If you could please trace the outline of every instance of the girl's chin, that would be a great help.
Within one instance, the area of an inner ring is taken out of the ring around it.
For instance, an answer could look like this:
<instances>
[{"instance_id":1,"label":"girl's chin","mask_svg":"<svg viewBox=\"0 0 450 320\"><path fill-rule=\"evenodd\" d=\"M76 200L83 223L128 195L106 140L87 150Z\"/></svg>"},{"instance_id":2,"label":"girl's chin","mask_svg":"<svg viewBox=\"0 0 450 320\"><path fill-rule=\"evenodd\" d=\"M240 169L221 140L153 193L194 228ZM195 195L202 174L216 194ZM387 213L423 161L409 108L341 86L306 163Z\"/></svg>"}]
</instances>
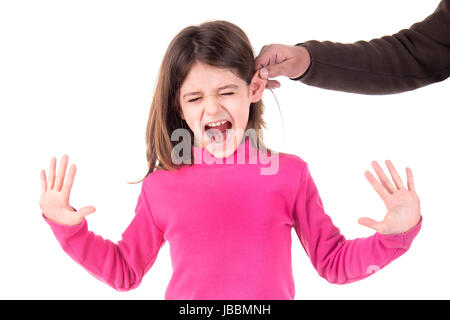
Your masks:
<instances>
[{"instance_id":1,"label":"girl's chin","mask_svg":"<svg viewBox=\"0 0 450 320\"><path fill-rule=\"evenodd\" d=\"M235 150L233 146L230 146L223 150L212 148L207 147L208 152L217 158L225 158L233 154Z\"/></svg>"}]
</instances>

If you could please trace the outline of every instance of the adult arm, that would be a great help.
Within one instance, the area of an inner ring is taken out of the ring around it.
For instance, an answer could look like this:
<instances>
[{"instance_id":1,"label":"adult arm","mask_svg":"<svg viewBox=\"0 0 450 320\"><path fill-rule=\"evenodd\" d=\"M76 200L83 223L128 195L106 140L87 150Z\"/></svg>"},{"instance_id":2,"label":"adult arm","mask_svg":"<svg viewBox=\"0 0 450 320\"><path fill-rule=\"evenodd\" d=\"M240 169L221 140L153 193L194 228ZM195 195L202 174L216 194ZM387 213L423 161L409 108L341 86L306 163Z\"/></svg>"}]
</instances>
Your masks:
<instances>
[{"instance_id":1,"label":"adult arm","mask_svg":"<svg viewBox=\"0 0 450 320\"><path fill-rule=\"evenodd\" d=\"M311 58L311 63L307 72L294 80L299 80L306 84L322 88L364 94L391 94L411 90L444 80L450 76L450 0L443 0L432 14L422 21L413 25L408 29L402 30L393 35L367 41L360 41L350 44L326 41L321 42L313 40L298 44L307 48Z\"/></svg>"}]
</instances>

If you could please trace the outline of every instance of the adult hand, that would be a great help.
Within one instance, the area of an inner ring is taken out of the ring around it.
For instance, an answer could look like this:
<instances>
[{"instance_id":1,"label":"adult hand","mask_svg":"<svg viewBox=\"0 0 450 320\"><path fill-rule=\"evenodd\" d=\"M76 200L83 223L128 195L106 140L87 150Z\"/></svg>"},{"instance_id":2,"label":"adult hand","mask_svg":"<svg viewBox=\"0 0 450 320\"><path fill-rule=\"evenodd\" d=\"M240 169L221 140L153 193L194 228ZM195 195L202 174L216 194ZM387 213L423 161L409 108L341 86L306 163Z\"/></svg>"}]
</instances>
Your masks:
<instances>
[{"instance_id":1,"label":"adult hand","mask_svg":"<svg viewBox=\"0 0 450 320\"><path fill-rule=\"evenodd\" d=\"M69 203L70 193L73 183L76 171L76 166L72 163L66 181L65 177L68 160L68 155L63 155L55 182L55 176L56 158L52 158L50 162L49 176L47 182L45 170L41 170L40 176L41 178L41 195L39 203L42 212L46 218L57 223L67 225L75 225L81 223L84 217L96 210L94 206L86 206L77 211L72 208Z\"/></svg>"},{"instance_id":2,"label":"adult hand","mask_svg":"<svg viewBox=\"0 0 450 320\"><path fill-rule=\"evenodd\" d=\"M380 196L385 204L387 209L386 215L383 221L379 222L369 218L360 218L357 222L375 230L381 234L396 234L406 232L418 224L421 218L420 207L420 202L415 190L412 172L410 168L406 168L407 182L407 188L405 188L401 179L391 161L387 160L386 165L394 182L395 186L391 182L377 162L373 160L372 165L380 181L379 181L368 171L365 172L365 176L374 189Z\"/></svg>"},{"instance_id":3,"label":"adult hand","mask_svg":"<svg viewBox=\"0 0 450 320\"><path fill-rule=\"evenodd\" d=\"M304 74L309 68L311 61L309 52L305 47L277 44L271 44L263 47L255 61L255 70L259 70L259 76L263 79L268 80L265 88L276 88L280 87L280 83L275 80L270 80L268 79L280 76L285 76L294 79Z\"/></svg>"}]
</instances>

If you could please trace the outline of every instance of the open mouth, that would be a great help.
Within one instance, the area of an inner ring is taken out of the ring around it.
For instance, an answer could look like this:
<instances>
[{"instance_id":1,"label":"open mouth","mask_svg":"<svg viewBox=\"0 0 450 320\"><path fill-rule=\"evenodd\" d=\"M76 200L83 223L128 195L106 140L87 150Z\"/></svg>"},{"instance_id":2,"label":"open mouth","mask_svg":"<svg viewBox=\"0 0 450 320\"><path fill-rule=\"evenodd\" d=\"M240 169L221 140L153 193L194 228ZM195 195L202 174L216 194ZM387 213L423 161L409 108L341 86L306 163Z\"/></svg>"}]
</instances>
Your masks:
<instances>
[{"instance_id":1,"label":"open mouth","mask_svg":"<svg viewBox=\"0 0 450 320\"><path fill-rule=\"evenodd\" d=\"M231 135L232 127L232 123L229 121L223 120L225 121L221 121L207 125L204 127L205 131L206 134L212 143L222 143L226 142L228 137Z\"/></svg>"}]
</instances>

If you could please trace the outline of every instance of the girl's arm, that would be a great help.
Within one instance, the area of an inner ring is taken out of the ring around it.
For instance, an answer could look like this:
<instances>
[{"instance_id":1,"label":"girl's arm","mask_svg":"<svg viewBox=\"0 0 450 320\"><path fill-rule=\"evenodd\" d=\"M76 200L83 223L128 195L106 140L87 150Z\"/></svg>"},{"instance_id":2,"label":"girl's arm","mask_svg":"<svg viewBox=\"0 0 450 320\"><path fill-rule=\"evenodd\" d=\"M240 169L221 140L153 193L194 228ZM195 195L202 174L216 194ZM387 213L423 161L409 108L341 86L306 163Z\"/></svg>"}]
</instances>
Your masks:
<instances>
[{"instance_id":1,"label":"girl's arm","mask_svg":"<svg viewBox=\"0 0 450 320\"><path fill-rule=\"evenodd\" d=\"M75 173L75 166L70 167L68 178L64 181L65 169L67 165L67 155L62 158L62 164L55 182L55 159L51 160L48 184L45 178L45 172L41 173L42 191L40 203L43 217L51 228L62 248L70 257L82 266L90 273L118 291L124 291L136 288L140 283L144 275L153 264L161 247L165 241L163 233L155 224L142 186L135 210L135 217L122 235L122 239L116 244L88 230L85 214L75 210L68 204L69 194Z\"/></svg>"},{"instance_id":2,"label":"girl's arm","mask_svg":"<svg viewBox=\"0 0 450 320\"><path fill-rule=\"evenodd\" d=\"M370 173L366 171L366 177L383 199L387 207L387 215L383 222L377 222L368 218L359 219L360 223L377 230L373 236L351 240L346 240L337 227L333 225L330 217L324 212L324 208L316 186L310 174L307 164L304 165L302 176L299 183L294 209L295 229L301 243L318 273L328 281L332 283L343 284L363 279L382 268L407 251L421 227L422 220L419 207L419 201L414 189L411 171L408 171L408 190L403 187L395 170L390 162L388 166L392 174L396 175L394 180L400 189L394 188L380 169L379 165L374 161L373 165L382 183L377 182Z\"/></svg>"}]
</instances>

